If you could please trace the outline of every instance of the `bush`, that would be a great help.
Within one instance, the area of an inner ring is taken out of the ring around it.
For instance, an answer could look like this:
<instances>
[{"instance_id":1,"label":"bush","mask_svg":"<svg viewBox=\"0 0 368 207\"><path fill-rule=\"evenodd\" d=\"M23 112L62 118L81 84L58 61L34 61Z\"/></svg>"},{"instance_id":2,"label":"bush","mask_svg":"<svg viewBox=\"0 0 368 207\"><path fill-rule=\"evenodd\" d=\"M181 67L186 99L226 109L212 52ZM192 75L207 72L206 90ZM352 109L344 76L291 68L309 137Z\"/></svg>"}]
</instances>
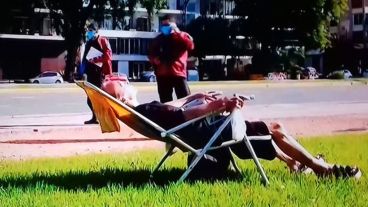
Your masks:
<instances>
[{"instance_id":1,"label":"bush","mask_svg":"<svg viewBox=\"0 0 368 207\"><path fill-rule=\"evenodd\" d=\"M344 79L344 72L342 71L335 71L331 73L327 76L327 78L332 79Z\"/></svg>"}]
</instances>

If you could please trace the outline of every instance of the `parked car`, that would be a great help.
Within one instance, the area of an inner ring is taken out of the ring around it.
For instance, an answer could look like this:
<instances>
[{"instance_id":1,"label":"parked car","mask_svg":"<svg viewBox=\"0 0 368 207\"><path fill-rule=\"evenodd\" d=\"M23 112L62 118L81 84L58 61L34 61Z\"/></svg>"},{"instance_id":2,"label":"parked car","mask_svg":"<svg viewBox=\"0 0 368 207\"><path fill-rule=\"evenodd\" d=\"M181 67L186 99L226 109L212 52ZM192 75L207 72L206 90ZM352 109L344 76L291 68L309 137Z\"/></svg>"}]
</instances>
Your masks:
<instances>
[{"instance_id":1,"label":"parked car","mask_svg":"<svg viewBox=\"0 0 368 207\"><path fill-rule=\"evenodd\" d=\"M142 72L140 77L141 81L148 82L156 82L156 77L154 73L154 71L144 71Z\"/></svg>"},{"instance_id":2,"label":"parked car","mask_svg":"<svg viewBox=\"0 0 368 207\"><path fill-rule=\"evenodd\" d=\"M156 77L154 73L154 71L143 71L141 74L140 79L141 81L148 82L156 82ZM197 69L195 68L191 69L188 69L188 75L187 80L190 81L199 81L199 74Z\"/></svg>"},{"instance_id":3,"label":"parked car","mask_svg":"<svg viewBox=\"0 0 368 207\"><path fill-rule=\"evenodd\" d=\"M195 67L187 70L188 74L187 80L190 81L199 81L199 73L197 67Z\"/></svg>"},{"instance_id":4,"label":"parked car","mask_svg":"<svg viewBox=\"0 0 368 207\"><path fill-rule=\"evenodd\" d=\"M343 69L344 79L348 79L353 77L351 72L349 70L345 69L344 71Z\"/></svg>"},{"instance_id":5,"label":"parked car","mask_svg":"<svg viewBox=\"0 0 368 207\"><path fill-rule=\"evenodd\" d=\"M332 79L349 79L353 77L351 72L347 69L342 69L344 70L340 70L334 71L328 74L326 77Z\"/></svg>"},{"instance_id":6,"label":"parked car","mask_svg":"<svg viewBox=\"0 0 368 207\"><path fill-rule=\"evenodd\" d=\"M368 69L364 69L363 73L362 71L362 76L366 78L368 78Z\"/></svg>"},{"instance_id":7,"label":"parked car","mask_svg":"<svg viewBox=\"0 0 368 207\"><path fill-rule=\"evenodd\" d=\"M31 83L39 84L47 84L60 83L64 83L63 78L58 72L50 71L46 71L33 78L29 79L30 84Z\"/></svg>"}]
</instances>

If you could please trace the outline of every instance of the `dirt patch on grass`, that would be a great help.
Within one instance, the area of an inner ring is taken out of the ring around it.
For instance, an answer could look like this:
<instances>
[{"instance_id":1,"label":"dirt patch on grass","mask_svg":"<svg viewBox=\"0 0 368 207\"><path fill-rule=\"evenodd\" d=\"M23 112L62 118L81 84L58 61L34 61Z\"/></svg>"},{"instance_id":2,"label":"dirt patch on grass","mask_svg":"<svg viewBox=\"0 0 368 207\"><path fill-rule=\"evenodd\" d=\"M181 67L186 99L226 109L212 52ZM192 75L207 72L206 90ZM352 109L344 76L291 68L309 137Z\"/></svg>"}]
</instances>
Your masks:
<instances>
[{"instance_id":1,"label":"dirt patch on grass","mask_svg":"<svg viewBox=\"0 0 368 207\"><path fill-rule=\"evenodd\" d=\"M148 140L129 129L122 129L123 133L102 134L99 130L98 126L93 127L77 128L76 130L68 129L53 130L47 129L40 129L36 132L15 133L11 133L6 136L2 136L0 144L0 160L9 159L14 159L18 160L45 157L60 157L96 153L112 153L129 152L146 149L164 149L164 143L158 141ZM278 121L284 124L289 133L297 137L310 137L322 135L331 135L345 133L355 133L368 132L368 118L367 114L355 114L351 115L328 116L320 117L301 117L264 120L267 122Z\"/></svg>"}]
</instances>

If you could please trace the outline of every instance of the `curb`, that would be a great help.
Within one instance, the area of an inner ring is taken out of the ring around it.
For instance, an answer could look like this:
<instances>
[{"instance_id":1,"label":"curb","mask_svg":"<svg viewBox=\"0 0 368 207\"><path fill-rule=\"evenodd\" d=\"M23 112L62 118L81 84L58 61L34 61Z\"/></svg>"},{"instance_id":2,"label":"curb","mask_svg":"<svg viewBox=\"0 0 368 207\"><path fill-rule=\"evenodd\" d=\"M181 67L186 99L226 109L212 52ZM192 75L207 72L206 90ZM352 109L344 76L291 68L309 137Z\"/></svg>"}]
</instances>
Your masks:
<instances>
[{"instance_id":1,"label":"curb","mask_svg":"<svg viewBox=\"0 0 368 207\"><path fill-rule=\"evenodd\" d=\"M218 86L219 85L228 87L235 86L243 85L249 87L284 87L291 86L295 87L315 86L334 86L361 85L368 85L368 79L337 80L330 80L323 79L319 80L281 80L279 81L261 80L231 81L208 81L188 82L190 87ZM7 83L5 84L0 84L0 89L39 89L76 88L80 88L74 83L52 84L23 84ZM131 82L131 84L138 88L156 88L156 83L152 82Z\"/></svg>"}]
</instances>

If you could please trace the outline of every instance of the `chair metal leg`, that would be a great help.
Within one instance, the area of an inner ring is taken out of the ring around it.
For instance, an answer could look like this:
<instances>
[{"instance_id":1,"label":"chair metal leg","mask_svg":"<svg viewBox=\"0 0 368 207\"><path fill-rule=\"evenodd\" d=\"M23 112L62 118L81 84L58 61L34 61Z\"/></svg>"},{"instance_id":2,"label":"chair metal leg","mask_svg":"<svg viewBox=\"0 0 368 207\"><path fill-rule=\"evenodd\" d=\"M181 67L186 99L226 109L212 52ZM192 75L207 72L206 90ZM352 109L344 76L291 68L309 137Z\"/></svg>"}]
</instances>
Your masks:
<instances>
[{"instance_id":1,"label":"chair metal leg","mask_svg":"<svg viewBox=\"0 0 368 207\"><path fill-rule=\"evenodd\" d=\"M230 155L230 160L233 168L236 172L237 174L241 174L240 170L237 165L233 156L234 155Z\"/></svg>"},{"instance_id":2,"label":"chair metal leg","mask_svg":"<svg viewBox=\"0 0 368 207\"><path fill-rule=\"evenodd\" d=\"M245 136L244 139L244 141L257 167L263 179L262 180L264 185L268 185L269 183L269 181L260 163L258 158L255 153L253 148L248 138L248 137Z\"/></svg>"},{"instance_id":3,"label":"chair metal leg","mask_svg":"<svg viewBox=\"0 0 368 207\"><path fill-rule=\"evenodd\" d=\"M175 147L174 145L171 145L169 149L165 155L163 157L158 164L151 173L150 176L152 178L154 173L159 169L164 162L172 153Z\"/></svg>"},{"instance_id":4,"label":"chair metal leg","mask_svg":"<svg viewBox=\"0 0 368 207\"><path fill-rule=\"evenodd\" d=\"M228 116L226 119L215 133L204 147L200 152L199 154L196 154L196 158L192 161L188 168L183 174L178 181L178 182L182 182L189 174L197 164L204 155L216 140L220 135L223 130L231 120L231 116Z\"/></svg>"}]
</instances>

